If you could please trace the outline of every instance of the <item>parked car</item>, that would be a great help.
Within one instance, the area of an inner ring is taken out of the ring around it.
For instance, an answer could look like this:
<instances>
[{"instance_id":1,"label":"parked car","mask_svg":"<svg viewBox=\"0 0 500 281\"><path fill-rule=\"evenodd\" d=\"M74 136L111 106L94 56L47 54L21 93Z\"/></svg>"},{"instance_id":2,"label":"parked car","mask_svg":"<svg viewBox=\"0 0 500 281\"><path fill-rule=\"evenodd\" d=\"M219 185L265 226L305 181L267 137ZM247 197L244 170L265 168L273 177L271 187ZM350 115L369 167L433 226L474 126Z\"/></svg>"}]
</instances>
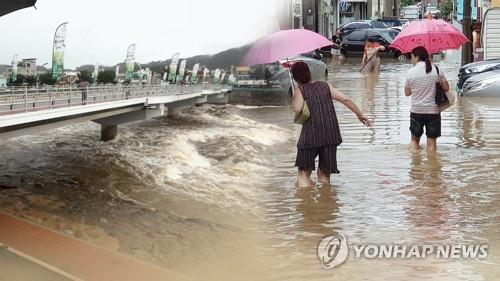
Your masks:
<instances>
[{"instance_id":1,"label":"parked car","mask_svg":"<svg viewBox=\"0 0 500 281\"><path fill-rule=\"evenodd\" d=\"M466 81L463 86L462 93L463 96L469 96L480 97L484 96L491 97L500 97L500 70L495 70L473 76Z\"/></svg>"},{"instance_id":2,"label":"parked car","mask_svg":"<svg viewBox=\"0 0 500 281\"><path fill-rule=\"evenodd\" d=\"M378 53L382 57L389 57L394 58L407 59L409 56L400 52L399 50L390 47L390 45L399 33L398 31L391 29L370 29L356 30L344 37L341 47L341 52L344 56L349 57L358 57L363 56L365 46L367 38L373 38L377 42L382 45L386 47L385 51Z\"/></svg>"},{"instance_id":3,"label":"parked car","mask_svg":"<svg viewBox=\"0 0 500 281\"><path fill-rule=\"evenodd\" d=\"M402 26L398 26L396 27L390 27L390 29L392 29L398 32L400 32L404 29L403 28Z\"/></svg>"},{"instance_id":4,"label":"parked car","mask_svg":"<svg viewBox=\"0 0 500 281\"><path fill-rule=\"evenodd\" d=\"M406 25L410 23L410 20L408 19L400 19L401 25L403 27L407 26Z\"/></svg>"},{"instance_id":5,"label":"parked car","mask_svg":"<svg viewBox=\"0 0 500 281\"><path fill-rule=\"evenodd\" d=\"M326 81L328 77L328 68L326 64L322 61L318 59L308 56L310 54L306 54L291 58L287 60L280 60L276 70L273 74L273 76L268 80L273 81L278 81L284 89L288 89L288 92L291 97L292 93L292 87L291 87L289 70L293 65L295 63L300 61L305 62L308 66L311 72L312 79L320 81Z\"/></svg>"},{"instance_id":6,"label":"parked car","mask_svg":"<svg viewBox=\"0 0 500 281\"><path fill-rule=\"evenodd\" d=\"M463 87L464 83L470 78L479 74L496 70L500 70L500 59L493 59L489 60L467 64L460 68L458 76L459 79L457 85L460 91Z\"/></svg>"},{"instance_id":7,"label":"parked car","mask_svg":"<svg viewBox=\"0 0 500 281\"><path fill-rule=\"evenodd\" d=\"M394 27L402 27L403 24L402 23L400 19L396 17L383 17L381 20L386 26L391 28Z\"/></svg>"},{"instance_id":8,"label":"parked car","mask_svg":"<svg viewBox=\"0 0 500 281\"><path fill-rule=\"evenodd\" d=\"M343 25L339 27L342 32L343 32L344 36L351 32L355 30L365 29L376 28L387 28L387 25L383 22L379 20L364 20L362 21L354 21Z\"/></svg>"}]
</instances>

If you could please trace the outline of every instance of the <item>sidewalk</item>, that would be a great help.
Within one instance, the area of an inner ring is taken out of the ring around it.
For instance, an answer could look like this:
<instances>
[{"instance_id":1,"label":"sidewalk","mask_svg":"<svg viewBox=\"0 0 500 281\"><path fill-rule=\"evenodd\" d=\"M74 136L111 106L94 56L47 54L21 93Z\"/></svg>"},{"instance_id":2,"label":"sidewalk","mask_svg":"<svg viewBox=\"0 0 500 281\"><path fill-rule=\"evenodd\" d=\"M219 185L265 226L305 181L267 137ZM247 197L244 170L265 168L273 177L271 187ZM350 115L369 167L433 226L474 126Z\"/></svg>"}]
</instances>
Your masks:
<instances>
[{"instance_id":1,"label":"sidewalk","mask_svg":"<svg viewBox=\"0 0 500 281\"><path fill-rule=\"evenodd\" d=\"M181 275L141 261L96 246L55 232L10 216L0 213L0 247L4 246L0 253L0 267L3 275L5 266L15 262L19 265L27 265L36 272L41 272L51 280L80 280L105 281L120 280L127 281L146 280L150 281L161 280L176 280L183 281L188 279ZM7 267L16 273L16 266ZM18 268L22 270L28 269L23 266ZM18 276L26 273L18 272ZM22 278L16 280L31 280ZM45 280L39 278L35 280Z\"/></svg>"},{"instance_id":2,"label":"sidewalk","mask_svg":"<svg viewBox=\"0 0 500 281\"><path fill-rule=\"evenodd\" d=\"M39 280L46 281L44 280L57 281L68 281L73 279L62 276L62 275L47 269L35 263L21 257L11 252L5 247L0 245L0 268L1 276L0 278L4 278L8 277L8 280L12 281Z\"/></svg>"}]
</instances>

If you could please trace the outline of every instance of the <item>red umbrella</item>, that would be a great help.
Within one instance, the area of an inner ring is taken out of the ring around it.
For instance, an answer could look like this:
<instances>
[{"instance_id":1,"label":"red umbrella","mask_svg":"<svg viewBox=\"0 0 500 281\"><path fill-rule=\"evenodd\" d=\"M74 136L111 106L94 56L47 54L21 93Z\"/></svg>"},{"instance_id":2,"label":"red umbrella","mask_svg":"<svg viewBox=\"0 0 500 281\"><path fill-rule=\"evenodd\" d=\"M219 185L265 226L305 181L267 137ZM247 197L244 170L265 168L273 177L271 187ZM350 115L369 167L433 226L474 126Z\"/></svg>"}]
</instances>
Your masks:
<instances>
[{"instance_id":1,"label":"red umbrella","mask_svg":"<svg viewBox=\"0 0 500 281\"><path fill-rule=\"evenodd\" d=\"M404 53L410 52L416 47L421 46L425 47L429 53L434 54L445 50L456 49L460 48L464 44L468 42L469 40L463 33L454 26L442 20L434 20L424 19L426 20L415 21L409 24L394 40L390 46L397 49Z\"/></svg>"},{"instance_id":2,"label":"red umbrella","mask_svg":"<svg viewBox=\"0 0 500 281\"><path fill-rule=\"evenodd\" d=\"M34 6L37 1L38 0L1 0L0 3L0 16L3 16L12 12L29 7L30 7Z\"/></svg>"}]
</instances>

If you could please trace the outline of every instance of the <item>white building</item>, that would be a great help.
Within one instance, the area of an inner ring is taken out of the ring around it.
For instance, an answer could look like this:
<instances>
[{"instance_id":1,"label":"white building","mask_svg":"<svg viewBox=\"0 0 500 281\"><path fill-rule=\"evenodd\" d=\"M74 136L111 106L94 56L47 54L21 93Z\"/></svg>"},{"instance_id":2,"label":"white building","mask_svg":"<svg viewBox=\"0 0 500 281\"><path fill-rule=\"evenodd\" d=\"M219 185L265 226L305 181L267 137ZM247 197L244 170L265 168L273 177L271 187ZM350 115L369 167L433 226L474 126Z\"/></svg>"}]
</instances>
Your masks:
<instances>
[{"instance_id":1,"label":"white building","mask_svg":"<svg viewBox=\"0 0 500 281\"><path fill-rule=\"evenodd\" d=\"M27 58L29 59L24 59L21 61L17 63L17 73L18 75L31 76L35 76L38 74L37 71L37 59L35 58ZM12 75L12 67L13 66L9 67L7 71L7 75L10 76Z\"/></svg>"},{"instance_id":2,"label":"white building","mask_svg":"<svg viewBox=\"0 0 500 281\"><path fill-rule=\"evenodd\" d=\"M0 88L6 87L7 85L7 79L8 81L7 77L2 74L0 74Z\"/></svg>"},{"instance_id":3,"label":"white building","mask_svg":"<svg viewBox=\"0 0 500 281\"><path fill-rule=\"evenodd\" d=\"M369 14L372 18L391 17L399 16L400 14L401 3L400 0L370 0L371 4L370 6L370 10Z\"/></svg>"},{"instance_id":4,"label":"white building","mask_svg":"<svg viewBox=\"0 0 500 281\"><path fill-rule=\"evenodd\" d=\"M280 29L303 28L317 32L329 38L334 35L336 28L348 22L363 20L368 20L374 18L399 16L400 10L400 0L347 0L343 2L340 0L278 0L277 15Z\"/></svg>"}]
</instances>

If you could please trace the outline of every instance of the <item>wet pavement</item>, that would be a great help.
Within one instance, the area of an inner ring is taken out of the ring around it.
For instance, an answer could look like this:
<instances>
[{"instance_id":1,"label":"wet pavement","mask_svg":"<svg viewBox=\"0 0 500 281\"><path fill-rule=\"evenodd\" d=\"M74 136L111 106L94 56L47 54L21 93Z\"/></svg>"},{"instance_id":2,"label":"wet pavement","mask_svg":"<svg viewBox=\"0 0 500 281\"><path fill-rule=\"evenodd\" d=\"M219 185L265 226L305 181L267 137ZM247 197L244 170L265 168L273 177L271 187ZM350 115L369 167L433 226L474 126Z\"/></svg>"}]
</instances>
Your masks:
<instances>
[{"instance_id":1,"label":"wet pavement","mask_svg":"<svg viewBox=\"0 0 500 281\"><path fill-rule=\"evenodd\" d=\"M404 75L411 65L394 61L384 61L380 74L367 75L360 73L358 60L343 63L329 62L330 81L339 89L353 98L373 122L373 128L364 128L346 108L336 104L344 141L338 151L340 175L332 177L332 187L296 188L294 161L300 127L293 124L291 109L287 107L205 106L185 110L175 119L137 123L121 127L121 139L111 143L99 143L99 126L89 123L60 129L40 135L20 138L0 143L0 184L17 187L0 191L0 210L28 219L67 234L201 280L496 280L500 274L500 192L498 188L500 181L500 99L464 98L443 114L443 136L438 142L438 154L430 157L424 152L413 154L408 151L410 100L403 93ZM340 267L330 270L322 269L316 254L316 247L323 236L343 233L350 243L403 244L489 244L489 258L485 260L455 260L349 259ZM452 84L456 81L459 66L458 53L449 53L447 60L438 63Z\"/></svg>"},{"instance_id":2,"label":"wet pavement","mask_svg":"<svg viewBox=\"0 0 500 281\"><path fill-rule=\"evenodd\" d=\"M11 252L7 251L7 249L0 246L0 270L2 275L5 280L40 280L63 281L67 281L72 280L60 275L37 264L23 258Z\"/></svg>"}]
</instances>

